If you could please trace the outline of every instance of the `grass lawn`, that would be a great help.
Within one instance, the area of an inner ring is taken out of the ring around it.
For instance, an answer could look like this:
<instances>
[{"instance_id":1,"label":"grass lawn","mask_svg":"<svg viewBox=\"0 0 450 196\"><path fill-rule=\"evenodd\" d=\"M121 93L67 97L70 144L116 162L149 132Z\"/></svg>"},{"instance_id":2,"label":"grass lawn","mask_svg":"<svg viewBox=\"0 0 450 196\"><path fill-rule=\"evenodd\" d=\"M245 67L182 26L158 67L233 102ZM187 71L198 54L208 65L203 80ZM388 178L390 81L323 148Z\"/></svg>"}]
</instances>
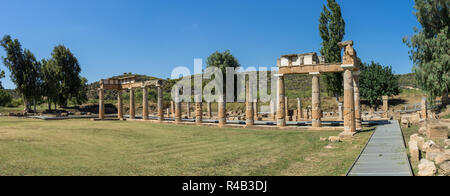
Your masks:
<instances>
[{"instance_id":1,"label":"grass lawn","mask_svg":"<svg viewBox=\"0 0 450 196\"><path fill-rule=\"evenodd\" d=\"M303 131L232 129L221 129L213 127L183 126L137 122L109 121L97 122L86 120L47 121L7 118L0 118L0 175L195 175L237 175L241 176L256 175L344 175L355 160L367 141L372 132L359 133L354 139L349 141L333 144L334 149L325 149L329 142L319 141L320 137L325 137L338 134L338 131Z\"/></svg>"}]
</instances>

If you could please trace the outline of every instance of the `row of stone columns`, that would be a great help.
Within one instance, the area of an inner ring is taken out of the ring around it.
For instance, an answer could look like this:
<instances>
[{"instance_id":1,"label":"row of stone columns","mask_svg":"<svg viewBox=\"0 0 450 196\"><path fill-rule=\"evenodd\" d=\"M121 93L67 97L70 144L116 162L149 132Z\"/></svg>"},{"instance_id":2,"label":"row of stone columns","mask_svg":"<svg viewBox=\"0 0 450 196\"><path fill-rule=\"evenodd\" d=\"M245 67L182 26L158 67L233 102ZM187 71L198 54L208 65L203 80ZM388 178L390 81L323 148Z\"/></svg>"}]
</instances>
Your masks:
<instances>
[{"instance_id":1,"label":"row of stone columns","mask_svg":"<svg viewBox=\"0 0 450 196\"><path fill-rule=\"evenodd\" d=\"M163 111L163 102L162 87L158 85L157 90L158 95L157 99L158 121L162 121L164 112ZM147 87L143 87L143 112L142 112L144 121L149 119L148 100L148 91ZM99 89L99 119L104 119L105 117L104 94L104 89ZM135 95L134 88L130 88L130 110L129 115L130 113L130 119L134 119L136 118L135 107ZM123 111L123 101L122 90L118 90L117 100L118 118L123 119L124 112Z\"/></svg>"},{"instance_id":2,"label":"row of stone columns","mask_svg":"<svg viewBox=\"0 0 450 196\"><path fill-rule=\"evenodd\" d=\"M343 111L344 127L345 132L349 133L353 133L362 128L362 122L361 117L359 83L359 72L355 72L352 68L348 68L343 72L344 78L344 107ZM320 93L320 73L310 73L312 77L312 127L321 127L321 120L322 114L321 110ZM278 126L282 127L286 126L286 119L288 115L288 100L285 96L284 75L278 75L278 89L277 95L278 105L278 109L276 117ZM298 97L298 102L297 106L298 108L297 115L301 118L303 117L303 113L301 103L301 101Z\"/></svg>"}]
</instances>

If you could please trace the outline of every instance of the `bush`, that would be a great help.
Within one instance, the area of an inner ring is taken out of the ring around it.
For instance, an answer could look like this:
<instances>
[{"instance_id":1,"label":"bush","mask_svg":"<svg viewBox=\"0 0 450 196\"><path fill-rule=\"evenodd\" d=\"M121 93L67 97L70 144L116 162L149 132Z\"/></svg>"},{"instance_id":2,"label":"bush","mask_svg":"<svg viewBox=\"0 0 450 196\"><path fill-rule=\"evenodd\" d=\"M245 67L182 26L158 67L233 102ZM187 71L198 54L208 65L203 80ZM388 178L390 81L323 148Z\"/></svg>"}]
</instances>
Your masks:
<instances>
[{"instance_id":1,"label":"bush","mask_svg":"<svg viewBox=\"0 0 450 196\"><path fill-rule=\"evenodd\" d=\"M11 103L12 99L12 96L7 92L3 90L0 90L0 106L6 106Z\"/></svg>"},{"instance_id":2,"label":"bush","mask_svg":"<svg viewBox=\"0 0 450 196\"><path fill-rule=\"evenodd\" d=\"M13 107L18 107L23 104L23 99L19 98L20 99L14 99L7 104L6 103L6 107L15 108Z\"/></svg>"}]
</instances>

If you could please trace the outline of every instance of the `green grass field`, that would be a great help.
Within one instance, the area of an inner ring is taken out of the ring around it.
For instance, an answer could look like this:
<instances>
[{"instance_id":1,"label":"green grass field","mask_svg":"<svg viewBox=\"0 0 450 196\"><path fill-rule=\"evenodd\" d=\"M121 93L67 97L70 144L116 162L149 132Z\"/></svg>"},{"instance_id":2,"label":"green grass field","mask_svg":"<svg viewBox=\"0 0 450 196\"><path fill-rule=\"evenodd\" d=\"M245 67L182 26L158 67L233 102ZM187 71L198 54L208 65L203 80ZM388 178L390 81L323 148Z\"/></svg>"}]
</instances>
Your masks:
<instances>
[{"instance_id":1,"label":"green grass field","mask_svg":"<svg viewBox=\"0 0 450 196\"><path fill-rule=\"evenodd\" d=\"M185 175L230 175L234 176L263 175L344 175L355 160L370 136L371 132L360 133L353 139L349 141L333 144L334 149L324 149L329 143L318 139L340 133L335 131L285 131L278 130L222 129L213 127L183 126L139 122L107 121L97 122L86 120L47 121L6 118L0 118L0 175Z\"/></svg>"}]
</instances>

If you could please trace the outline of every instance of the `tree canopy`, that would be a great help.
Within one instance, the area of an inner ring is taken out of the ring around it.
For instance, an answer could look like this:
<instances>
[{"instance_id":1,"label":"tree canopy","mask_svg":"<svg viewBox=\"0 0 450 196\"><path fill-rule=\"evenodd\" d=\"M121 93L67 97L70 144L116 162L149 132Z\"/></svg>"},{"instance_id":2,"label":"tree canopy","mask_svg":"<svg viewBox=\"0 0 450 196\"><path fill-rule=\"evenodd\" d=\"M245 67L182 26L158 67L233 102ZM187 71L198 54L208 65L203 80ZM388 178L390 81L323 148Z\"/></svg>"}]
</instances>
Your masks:
<instances>
[{"instance_id":1,"label":"tree canopy","mask_svg":"<svg viewBox=\"0 0 450 196\"><path fill-rule=\"evenodd\" d=\"M40 87L40 75L39 77L40 62L36 61L36 59L33 53L27 49L23 50L21 44L17 39L13 39L8 34L0 41L0 45L5 49L6 53L6 57L2 57L4 64L9 70L11 73L11 79L16 86L19 93L23 96L25 108L28 112L29 108L29 101L37 99L39 95Z\"/></svg>"},{"instance_id":2,"label":"tree canopy","mask_svg":"<svg viewBox=\"0 0 450 196\"><path fill-rule=\"evenodd\" d=\"M77 59L72 53L69 49L62 45L57 45L54 49L52 53L52 60L57 68L60 84L59 94L58 101L59 104L65 106L68 100L73 98L77 98L79 95L80 89L83 88L82 81L80 77L81 68Z\"/></svg>"},{"instance_id":3,"label":"tree canopy","mask_svg":"<svg viewBox=\"0 0 450 196\"><path fill-rule=\"evenodd\" d=\"M448 9L450 2L447 0L415 0L415 4L414 8L417 10L415 14L422 27L421 29L414 28L415 34L409 39L405 36L404 41L410 49L410 57L414 64L413 71L416 75L416 79L423 90L427 92L429 99L432 103L437 96L442 96L442 102L445 107L448 103L448 94L450 82L449 69L450 71L450 52L449 27L450 19Z\"/></svg>"},{"instance_id":4,"label":"tree canopy","mask_svg":"<svg viewBox=\"0 0 450 196\"><path fill-rule=\"evenodd\" d=\"M382 99L382 96L388 96L399 95L400 91L398 80L398 76L395 75L392 70L392 67L388 66L383 66L380 64L372 61L369 65L365 63L361 65L360 80L360 96L368 100L370 105L376 108L380 103Z\"/></svg>"},{"instance_id":5,"label":"tree canopy","mask_svg":"<svg viewBox=\"0 0 450 196\"><path fill-rule=\"evenodd\" d=\"M321 54L324 58L326 62L331 63L342 62L341 48L337 44L343 40L345 33L345 22L342 16L341 9L338 3L334 0L327 0L327 6L323 4L323 10L320 16L319 21L319 29L320 35L323 41L322 43ZM341 73L325 73L324 76L324 80L326 84L327 91L336 97L337 100L340 95L342 95L343 77Z\"/></svg>"}]
</instances>

